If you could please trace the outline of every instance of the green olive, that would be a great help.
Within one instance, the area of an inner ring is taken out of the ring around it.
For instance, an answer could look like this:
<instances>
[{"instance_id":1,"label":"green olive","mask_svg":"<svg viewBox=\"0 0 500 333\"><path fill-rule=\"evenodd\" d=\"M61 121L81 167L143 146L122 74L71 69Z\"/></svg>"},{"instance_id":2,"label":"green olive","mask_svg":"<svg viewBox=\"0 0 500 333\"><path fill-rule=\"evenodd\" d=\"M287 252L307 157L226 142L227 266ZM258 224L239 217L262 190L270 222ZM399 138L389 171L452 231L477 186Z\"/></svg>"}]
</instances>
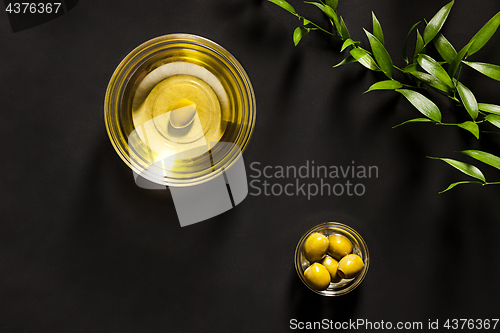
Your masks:
<instances>
[{"instance_id":1,"label":"green olive","mask_svg":"<svg viewBox=\"0 0 500 333\"><path fill-rule=\"evenodd\" d=\"M309 236L305 242L304 247L304 255L308 261L313 262L321 260L325 255L329 245L329 241L327 237L320 233L316 232Z\"/></svg>"},{"instance_id":2,"label":"green olive","mask_svg":"<svg viewBox=\"0 0 500 333\"><path fill-rule=\"evenodd\" d=\"M319 290L323 290L327 289L330 283L331 279L330 274L326 268L322 265L318 263L315 263L310 266L304 271L304 275L305 279L309 285L314 289Z\"/></svg>"},{"instance_id":3,"label":"green olive","mask_svg":"<svg viewBox=\"0 0 500 333\"><path fill-rule=\"evenodd\" d=\"M329 241L329 245L328 252L332 257L338 260L347 255L351 253L353 248L352 244L347 237L337 234L333 234L328 237Z\"/></svg>"},{"instance_id":4,"label":"green olive","mask_svg":"<svg viewBox=\"0 0 500 333\"><path fill-rule=\"evenodd\" d=\"M333 277L331 280L332 283L336 283L340 282L343 278L338 274L338 270L337 273L337 274L334 279Z\"/></svg>"},{"instance_id":5,"label":"green olive","mask_svg":"<svg viewBox=\"0 0 500 333\"><path fill-rule=\"evenodd\" d=\"M338 268L338 261L334 259L329 256L325 256L325 257L322 262L322 265L327 269L330 274L331 278L331 282L338 282L343 278L339 276L337 272Z\"/></svg>"},{"instance_id":6,"label":"green olive","mask_svg":"<svg viewBox=\"0 0 500 333\"><path fill-rule=\"evenodd\" d=\"M339 261L337 273L343 278L353 278L360 273L364 266L363 260L358 255L354 254L349 254L344 257Z\"/></svg>"}]
</instances>

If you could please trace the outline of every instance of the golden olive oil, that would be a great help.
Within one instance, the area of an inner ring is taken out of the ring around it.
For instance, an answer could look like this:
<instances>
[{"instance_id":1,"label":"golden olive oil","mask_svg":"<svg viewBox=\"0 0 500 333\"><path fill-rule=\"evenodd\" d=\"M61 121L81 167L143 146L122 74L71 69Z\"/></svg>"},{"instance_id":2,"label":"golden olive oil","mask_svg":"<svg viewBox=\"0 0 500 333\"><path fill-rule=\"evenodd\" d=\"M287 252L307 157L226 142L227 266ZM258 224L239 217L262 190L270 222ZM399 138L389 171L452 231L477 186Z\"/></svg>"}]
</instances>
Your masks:
<instances>
[{"instance_id":1,"label":"golden olive oil","mask_svg":"<svg viewBox=\"0 0 500 333\"><path fill-rule=\"evenodd\" d=\"M203 80L195 76L182 74L168 77L154 86L141 103L136 103L137 107L132 110L133 123L143 142L161 157L173 156L181 152L194 148L205 146L207 151L219 141L223 133L221 114L221 104L217 95L211 87ZM196 111L192 122L181 128L177 128L172 121L172 113L181 108L176 108L177 103L186 100L193 103ZM153 126L146 126L149 122Z\"/></svg>"},{"instance_id":2,"label":"golden olive oil","mask_svg":"<svg viewBox=\"0 0 500 333\"><path fill-rule=\"evenodd\" d=\"M118 66L108 86L105 102L105 120L110 139L119 155L135 172L156 183L171 186L188 186L208 181L233 164L247 144L255 123L255 97L248 77L241 66L231 54L217 44L201 37L183 34L172 34L147 41L132 51ZM162 172L147 174L154 168Z\"/></svg>"},{"instance_id":3,"label":"golden olive oil","mask_svg":"<svg viewBox=\"0 0 500 333\"><path fill-rule=\"evenodd\" d=\"M137 86L132 101L132 119L136 134L133 138L138 139L149 148L149 164L160 163L162 168L173 168L179 171L183 171L183 165L191 160L209 152L221 138L227 125L230 111L228 97L223 86L216 76L202 66L184 61L177 61L161 65L146 75ZM184 108L188 104L194 106L194 115L188 114L185 125L178 127L173 120L173 114ZM131 144L137 146L138 142Z\"/></svg>"}]
</instances>

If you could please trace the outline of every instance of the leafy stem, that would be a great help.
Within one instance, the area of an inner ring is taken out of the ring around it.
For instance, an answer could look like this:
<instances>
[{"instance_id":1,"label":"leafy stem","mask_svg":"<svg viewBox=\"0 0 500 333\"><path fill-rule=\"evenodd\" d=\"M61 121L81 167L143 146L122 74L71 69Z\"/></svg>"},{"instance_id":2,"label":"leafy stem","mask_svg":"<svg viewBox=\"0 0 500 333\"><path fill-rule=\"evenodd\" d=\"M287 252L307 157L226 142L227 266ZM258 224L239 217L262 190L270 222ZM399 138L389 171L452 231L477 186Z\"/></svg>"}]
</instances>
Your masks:
<instances>
[{"instance_id":1,"label":"leafy stem","mask_svg":"<svg viewBox=\"0 0 500 333\"><path fill-rule=\"evenodd\" d=\"M327 30L323 28L311 21L303 17L296 13L293 14L302 22L308 22L303 25L311 24L317 29L334 37L339 38L341 38L340 37Z\"/></svg>"},{"instance_id":2,"label":"leafy stem","mask_svg":"<svg viewBox=\"0 0 500 333\"><path fill-rule=\"evenodd\" d=\"M477 52L489 41L500 25L500 12L493 16L458 53L441 32L443 26L454 4L454 0L445 5L429 20L424 19L425 26L421 34L418 28L420 21L413 25L408 34L403 47L403 58L407 65L404 69L395 65L385 46L384 34L380 23L372 11L373 32L364 30L369 42L370 50L361 47L359 41L352 40L344 20L337 12L338 0L306 1L304 2L315 6L325 14L332 28L333 33L298 14L286 0L267 0L286 10L297 17L303 25L295 29L293 36L295 46L310 30L319 30L343 41L340 53L348 48L350 55L334 67L353 62L357 62L369 70L383 73L384 79L373 84L366 92L377 90L391 90L404 96L424 117L408 120L394 127L416 122L458 127L471 133L479 140L479 124L488 123L500 129L500 105L482 103L478 103L472 91L459 80L464 64L492 79L500 81L500 66L492 64L465 61L469 56ZM433 101L416 90L425 90L430 89L455 102L466 110L471 119L462 123L452 123L442 122L441 110ZM440 193L445 192L461 184L499 185L500 182L487 182L482 172L474 165L447 158L429 157L443 161L476 180L456 182ZM487 152L475 150L467 150L460 152L478 161L500 170L500 157ZM407 55L407 47L408 37L415 30L416 36L414 55ZM403 73L405 78L414 80L417 85L402 83L393 78L394 70ZM428 47L432 44L443 59L435 59L426 54Z\"/></svg>"},{"instance_id":3,"label":"leafy stem","mask_svg":"<svg viewBox=\"0 0 500 333\"><path fill-rule=\"evenodd\" d=\"M410 85L406 84L401 84L405 87L416 89L421 89L425 90L429 89L427 87L417 86Z\"/></svg>"},{"instance_id":4,"label":"leafy stem","mask_svg":"<svg viewBox=\"0 0 500 333\"><path fill-rule=\"evenodd\" d=\"M404 73L404 70L400 68L395 65L393 65L393 67L403 73Z\"/></svg>"}]
</instances>

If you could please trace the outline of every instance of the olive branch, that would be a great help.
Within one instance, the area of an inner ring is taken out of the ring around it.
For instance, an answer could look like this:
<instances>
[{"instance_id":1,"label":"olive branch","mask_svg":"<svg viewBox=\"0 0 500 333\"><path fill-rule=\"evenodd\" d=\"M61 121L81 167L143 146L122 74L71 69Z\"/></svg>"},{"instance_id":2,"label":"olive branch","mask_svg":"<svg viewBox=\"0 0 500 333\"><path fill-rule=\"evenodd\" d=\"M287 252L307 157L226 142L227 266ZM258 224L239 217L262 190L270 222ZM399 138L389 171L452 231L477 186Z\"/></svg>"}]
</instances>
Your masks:
<instances>
[{"instance_id":1,"label":"olive branch","mask_svg":"<svg viewBox=\"0 0 500 333\"><path fill-rule=\"evenodd\" d=\"M393 127L394 128L408 123L423 122L457 127L472 133L476 139L480 138L480 125L486 122L500 129L500 105L478 103L472 91L459 80L463 65L465 65L492 79L500 81L500 66L486 63L465 61L468 57L477 52L489 41L500 25L500 12L493 16L471 39L458 53L454 47L440 32L454 4L454 0L442 7L428 22L424 20L423 34L418 30L421 20L412 26L405 40L402 53L406 65L403 69L395 66L384 45L384 34L380 23L372 11L373 32L363 29L368 39L371 51L360 47L361 42L352 40L342 16L337 15L338 0L326 0L318 2L306 1L304 2L318 7L327 17L333 31L327 30L297 13L292 5L283 0L267 0L286 10L300 20L301 25L294 30L293 37L294 44L298 45L301 39L311 31L319 30L343 41L340 51L349 50L349 56L333 67L337 67L349 63L357 62L369 70L382 72L387 78L370 86L366 92L377 90L392 90L404 96L424 117L411 119ZM465 108L471 120L460 123L443 123L440 109L434 102L415 89L431 89L452 100L459 106ZM451 189L458 185L470 183L484 185L500 184L500 182L488 182L480 169L471 164L448 158L428 157L443 161L476 180L461 181L450 184L442 193ZM500 170L500 157L480 150L465 150L460 152L476 160ZM394 69L402 73L413 81L415 85L403 84L393 78ZM416 44L413 54L409 55L407 49L408 38L415 29L416 33ZM432 43L442 59L437 60L426 54L426 47Z\"/></svg>"}]
</instances>

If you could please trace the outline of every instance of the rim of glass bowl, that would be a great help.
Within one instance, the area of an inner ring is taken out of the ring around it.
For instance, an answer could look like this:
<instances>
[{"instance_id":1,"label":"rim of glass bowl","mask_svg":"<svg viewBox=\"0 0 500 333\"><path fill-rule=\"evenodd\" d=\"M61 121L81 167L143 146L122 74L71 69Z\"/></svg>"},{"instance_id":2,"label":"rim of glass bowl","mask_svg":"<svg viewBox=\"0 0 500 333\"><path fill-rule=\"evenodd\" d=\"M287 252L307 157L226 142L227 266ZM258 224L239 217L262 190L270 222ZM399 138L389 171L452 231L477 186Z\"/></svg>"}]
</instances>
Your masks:
<instances>
[{"instance_id":1,"label":"rim of glass bowl","mask_svg":"<svg viewBox=\"0 0 500 333\"><path fill-rule=\"evenodd\" d=\"M367 273L369 266L369 255L368 248L363 238L359 234L359 233L352 228L344 224L337 222L325 222L314 227L309 230L300 238L295 251L295 265L296 271L300 279L309 289L318 294L324 296L338 296L346 294L355 289L363 280ZM363 269L359 275L346 285L341 287L338 289L322 290L322 291L313 289L305 280L300 259L305 241L312 233L328 228L332 227L343 230L346 234L350 234L359 244L360 250L363 257L364 265Z\"/></svg>"},{"instance_id":2,"label":"rim of glass bowl","mask_svg":"<svg viewBox=\"0 0 500 333\"><path fill-rule=\"evenodd\" d=\"M254 128L256 115L256 103L254 91L249 78L242 66L231 53L216 43L204 37L188 34L176 33L157 37L143 43L131 51L120 63L115 70L108 85L105 98L104 109L105 126L112 145L119 156L135 173L140 174L144 171L145 166L138 163L138 158L131 158L127 138L120 124L120 113L121 101L129 80L136 71L148 60L159 52L168 48L181 46L188 49L190 45L203 49L217 57L229 68L242 95L242 106L243 110L241 124L233 147L222 160L227 162L214 172L208 172L201 176L189 177L165 177L161 185L180 187L198 185L216 177L225 169L229 168L238 160L239 154L245 150Z\"/></svg>"}]
</instances>

